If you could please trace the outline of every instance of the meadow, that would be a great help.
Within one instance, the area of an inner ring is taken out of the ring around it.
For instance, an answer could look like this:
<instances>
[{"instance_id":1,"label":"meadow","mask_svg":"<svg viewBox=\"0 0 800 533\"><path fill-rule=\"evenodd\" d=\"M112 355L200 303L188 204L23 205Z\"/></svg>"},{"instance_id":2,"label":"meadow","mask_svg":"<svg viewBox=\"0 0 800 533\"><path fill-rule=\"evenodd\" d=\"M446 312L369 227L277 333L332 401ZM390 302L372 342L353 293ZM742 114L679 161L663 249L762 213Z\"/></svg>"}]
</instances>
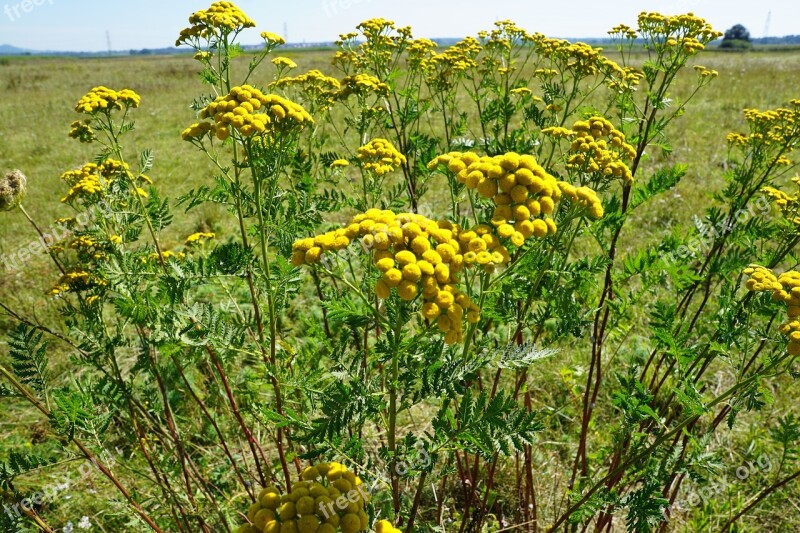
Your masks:
<instances>
[{"instance_id":1,"label":"meadow","mask_svg":"<svg viewBox=\"0 0 800 533\"><path fill-rule=\"evenodd\" d=\"M78 143L67 137L76 101L93 87L131 88L142 97L134 128L120 143L126 153L136 154L151 147L155 159L148 173L163 197L175 199L212 182L219 170L198 154L197 146L181 140L181 132L197 118L189 103L201 90L197 61L189 55L101 59L47 58L12 58L0 64L0 170L19 168L28 176L27 212L46 233L56 219L71 213L59 200L67 193L60 174L93 159L98 147ZM743 108L772 109L800 96L800 50L730 53L708 50L690 58L689 67L696 64L719 73L663 131L664 145L659 138L646 151L648 169L687 164L686 177L654 199L647 209L633 212L619 243L620 255L652 250L671 232L688 236L695 219L718 201L731 168L726 134L748 130ZM495 381L514 388L515 379L525 383L526 409L542 413L543 424L533 444L502 462L482 504L492 518L479 521L483 531L545 530L577 496L568 489L577 440L576 431L589 364L584 338L574 344L561 344L557 355L531 364L530 375ZM684 464L675 471L687 481L673 497L668 491L669 519L651 529L667 531L718 531L733 516L799 467L800 441L782 448L774 436L783 418L796 414L800 392L792 375L786 373L760 382L762 396L772 398L757 410L743 409L731 430L725 426L691 435L714 457L706 463ZM86 515L99 531L146 530L130 518L108 480L97 474L76 475L82 457L69 455L17 478L14 490L27 494L63 483L65 472L77 477L39 510L51 525L76 523ZM37 239L29 222L18 210L0 215L0 302L36 323L50 324L59 317L60 299L43 296L60 277L47 253L18 254ZM20 398L0 398L0 463L12 453L39 448L55 453L60 443L49 438L48 423ZM762 502L739 518L731 531L800 531L800 484L792 479L772 489ZM180 247L188 234L213 232L219 244L238 238L237 218L226 208L209 201L184 215L182 207L174 207L175 222L159 235L164 250ZM452 531L466 528L460 487L440 485L421 492L421 500L403 502L404 509L419 508L419 531ZM114 469L161 518L167 514L156 504L159 498L144 461L123 438L91 443L101 450L118 443L126 457L113 460ZM231 507L246 513L248 491L235 483L223 460L200 463L231 504L219 513L240 520ZM81 382L83 373L74 373L74 350L54 339L49 372L55 384L66 387ZM614 439L605 431L619 423L620 412L610 408L599 412L584 432L602 445L589 454L589 461L614 447ZM405 435L433 430L427 422L442 404L434 400L408 409L397 421ZM651 346L642 330L652 317L647 310L632 309L628 334L643 336L620 352L619 357L645 357ZM297 51L279 52L299 65L297 72L317 69L332 76L331 50ZM313 285L289 295L292 316L281 326L293 332L311 327L295 308L314 305ZM346 440L325 437L324 455L372 456ZM593 515L611 501L593 500L572 525L562 524L560 530L586 531ZM719 367L707 376L708 390L722 392L738 378L727 367ZM679 77L668 97L679 103L696 89L695 78ZM532 518L507 502L529 501L521 487L529 486L538 502L539 516ZM211 454L216 442L209 431L189 438L198 455ZM264 87L276 79L277 69L267 62L249 81L252 85ZM428 194L433 206L450 202L446 186L436 185ZM326 224L342 223L356 209L349 208L325 214ZM563 259L576 260L593 248L587 237ZM16 320L0 312L0 336L5 337L16 326ZM245 402L263 402L272 396L262 390L244 392ZM308 404L298 394L296 405L313 413L324 404L318 398ZM616 522L607 521L607 531L626 530L624 512L618 512ZM523 462L533 466L528 485L519 482ZM302 372L287 378L290 390L301 390ZM601 395L599 402L617 407L621 396ZM172 392L175 404L186 400L183 383ZM280 348L300 359L303 343ZM249 412L266 429L270 421L263 411ZM479 453L465 443L464 460L474 456L476 473ZM349 325L345 309L325 308ZM8 360L7 343L0 343L0 364ZM335 140L328 139L320 149L336 151ZM383 500L384 509L399 508L399 496L395 502ZM244 71L251 56L233 60ZM444 467L442 479L457 478L453 470ZM123 433L128 429L115 420L111 431ZM188 377L193 384L204 378L204 370ZM250 373L241 380L267 379L265 375ZM493 371L471 380L491 382ZM148 394L142 401L159 403L157 394ZM269 429L258 430L259 439L271 438ZM126 364L142 371L132 354ZM202 416L195 410L186 410L180 417ZM527 517L526 525L517 525L513 518ZM531 67L521 78L535 77ZM315 380L320 368L308 368ZM66 336L70 327L54 328ZM247 450L240 437L236 449ZM650 515L663 515L663 505ZM315 449L306 442L301 450Z\"/></svg>"}]
</instances>

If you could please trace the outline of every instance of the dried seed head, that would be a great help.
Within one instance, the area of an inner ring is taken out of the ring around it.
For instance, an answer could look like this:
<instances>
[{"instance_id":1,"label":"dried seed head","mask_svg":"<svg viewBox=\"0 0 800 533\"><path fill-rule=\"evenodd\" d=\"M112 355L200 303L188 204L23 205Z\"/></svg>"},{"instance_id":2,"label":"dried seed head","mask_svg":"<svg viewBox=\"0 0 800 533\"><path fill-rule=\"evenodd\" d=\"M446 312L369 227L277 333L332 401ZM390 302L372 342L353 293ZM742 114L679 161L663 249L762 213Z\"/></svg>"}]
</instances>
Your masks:
<instances>
[{"instance_id":1,"label":"dried seed head","mask_svg":"<svg viewBox=\"0 0 800 533\"><path fill-rule=\"evenodd\" d=\"M0 179L0 211L8 211L13 209L20 204L26 193L27 177L19 170L13 170Z\"/></svg>"}]
</instances>

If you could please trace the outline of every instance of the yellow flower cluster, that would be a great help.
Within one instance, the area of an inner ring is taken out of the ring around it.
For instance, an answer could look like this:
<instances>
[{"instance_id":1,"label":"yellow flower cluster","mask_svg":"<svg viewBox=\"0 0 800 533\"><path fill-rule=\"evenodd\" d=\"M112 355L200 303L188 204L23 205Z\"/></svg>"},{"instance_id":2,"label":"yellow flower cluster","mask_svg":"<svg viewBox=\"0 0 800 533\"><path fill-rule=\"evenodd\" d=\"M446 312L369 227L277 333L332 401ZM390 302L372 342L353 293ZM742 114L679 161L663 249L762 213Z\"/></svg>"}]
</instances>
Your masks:
<instances>
[{"instance_id":1,"label":"yellow flower cluster","mask_svg":"<svg viewBox=\"0 0 800 533\"><path fill-rule=\"evenodd\" d=\"M561 181L558 184L564 196L569 197L573 203L580 206L585 209L587 213L592 219L597 220L603 217L604 213L602 202L594 190L586 186L576 187L569 183Z\"/></svg>"},{"instance_id":2,"label":"yellow flower cluster","mask_svg":"<svg viewBox=\"0 0 800 533\"><path fill-rule=\"evenodd\" d=\"M129 166L113 159L108 159L99 165L95 163L88 163L79 169L65 172L61 177L70 187L68 195L60 200L64 203L68 203L77 199L81 199L85 201L95 200L99 198L109 183L121 173L129 173Z\"/></svg>"},{"instance_id":3,"label":"yellow flower cluster","mask_svg":"<svg viewBox=\"0 0 800 533\"><path fill-rule=\"evenodd\" d=\"M289 100L274 94L265 94L260 90L249 85L232 88L228 95L218 97L201 111L200 119L213 118L214 124L204 125L202 123L194 124L182 132L184 140L196 139L211 131L220 140L228 139L233 129L245 137L256 135L271 135L297 128L301 128L314 121L303 107Z\"/></svg>"},{"instance_id":4,"label":"yellow flower cluster","mask_svg":"<svg viewBox=\"0 0 800 533\"><path fill-rule=\"evenodd\" d=\"M338 90L341 88L340 82L335 78L327 76L318 70L314 69L309 71L305 74L294 77L289 77L278 80L272 84L275 87L279 87L293 86L297 85L302 86L304 91L308 92L312 88L317 92L324 92Z\"/></svg>"},{"instance_id":5,"label":"yellow flower cluster","mask_svg":"<svg viewBox=\"0 0 800 533\"><path fill-rule=\"evenodd\" d=\"M140 103L140 96L135 92L129 89L124 89L116 91L103 86L99 86L92 89L79 100L75 108L76 111L80 113L93 114L99 111L104 112L109 112L114 109L137 108Z\"/></svg>"},{"instance_id":6,"label":"yellow flower cluster","mask_svg":"<svg viewBox=\"0 0 800 533\"><path fill-rule=\"evenodd\" d=\"M161 256L165 261L170 259L181 260L185 259L186 254L182 252L177 252L170 250L163 250L160 257L158 252L152 252L147 256L142 258L143 262L149 261L154 262L160 261Z\"/></svg>"},{"instance_id":7,"label":"yellow flower cluster","mask_svg":"<svg viewBox=\"0 0 800 533\"><path fill-rule=\"evenodd\" d=\"M635 91L640 82L644 77L644 73L633 67L624 67L626 68L612 69L611 75L607 78L607 84L610 89L624 92Z\"/></svg>"},{"instance_id":8,"label":"yellow flower cluster","mask_svg":"<svg viewBox=\"0 0 800 533\"><path fill-rule=\"evenodd\" d=\"M429 58L437 47L437 43L425 38L419 38L409 42L406 47L406 51L409 64L413 66L420 66L425 60Z\"/></svg>"},{"instance_id":9,"label":"yellow flower cluster","mask_svg":"<svg viewBox=\"0 0 800 533\"><path fill-rule=\"evenodd\" d=\"M719 72L715 70L709 69L703 66L699 65L695 65L693 68L701 78L713 78L718 76Z\"/></svg>"},{"instance_id":10,"label":"yellow flower cluster","mask_svg":"<svg viewBox=\"0 0 800 533\"><path fill-rule=\"evenodd\" d=\"M561 39L550 38L538 33L529 37L536 51L543 57L554 61L561 71L569 72L578 77L590 76L598 74L607 74L618 73L623 70L616 63L602 55L602 49L593 47L585 43L578 42L574 43Z\"/></svg>"},{"instance_id":11,"label":"yellow flower cluster","mask_svg":"<svg viewBox=\"0 0 800 533\"><path fill-rule=\"evenodd\" d=\"M330 163L330 168L342 168L347 167L351 164L348 160L344 159L337 159Z\"/></svg>"},{"instance_id":12,"label":"yellow flower cluster","mask_svg":"<svg viewBox=\"0 0 800 533\"><path fill-rule=\"evenodd\" d=\"M388 140L379 138L371 141L358 149L358 158L362 161L365 170L372 172L378 176L383 176L394 171L397 168L406 163L406 157L395 148Z\"/></svg>"},{"instance_id":13,"label":"yellow flower cluster","mask_svg":"<svg viewBox=\"0 0 800 533\"><path fill-rule=\"evenodd\" d=\"M286 57L280 56L281 57L276 57L272 59L272 63L280 69L283 68L293 69L297 67L297 64L291 59Z\"/></svg>"},{"instance_id":14,"label":"yellow flower cluster","mask_svg":"<svg viewBox=\"0 0 800 533\"><path fill-rule=\"evenodd\" d=\"M722 33L714 30L705 20L690 13L673 16L666 16L659 13L649 12L642 12L638 17L639 34L649 36L652 40L663 42L669 46L675 46L684 50L688 55L692 55L703 49L704 45L721 37ZM670 43L670 39L675 42Z\"/></svg>"},{"instance_id":15,"label":"yellow flower cluster","mask_svg":"<svg viewBox=\"0 0 800 533\"><path fill-rule=\"evenodd\" d=\"M74 238L69 246L83 254L97 260L104 258L105 255L102 251L103 246L90 237L85 235Z\"/></svg>"},{"instance_id":16,"label":"yellow flower cluster","mask_svg":"<svg viewBox=\"0 0 800 533\"><path fill-rule=\"evenodd\" d=\"M177 47L195 37L207 37L218 32L225 33L255 27L255 22L245 15L243 11L231 2L227 1L219 1L213 3L208 9L195 12L189 17L189 22L192 26L181 31L180 36L176 42Z\"/></svg>"},{"instance_id":17,"label":"yellow flower cluster","mask_svg":"<svg viewBox=\"0 0 800 533\"><path fill-rule=\"evenodd\" d=\"M437 158L427 165L431 169L443 165L470 189L476 190L482 197L493 200L496 205L491 222L497 237L509 240L514 246L521 247L529 237L542 238L557 231L555 220L549 218L543 219L538 217L552 214L561 197L561 192L557 180L540 166L533 156L509 153L492 157L478 155L472 152L454 152ZM507 262L507 256L498 247L497 252L506 256L502 262Z\"/></svg>"},{"instance_id":18,"label":"yellow flower cluster","mask_svg":"<svg viewBox=\"0 0 800 533\"><path fill-rule=\"evenodd\" d=\"M289 494L281 495L277 487L268 487L259 492L258 501L251 505L247 513L248 523L237 528L237 533L280 533L284 532L303 533L356 533L367 531L369 524L369 518L364 508L371 497L361 479L340 463L330 462L308 467L302 472L302 481L294 484Z\"/></svg>"},{"instance_id":19,"label":"yellow flower cluster","mask_svg":"<svg viewBox=\"0 0 800 533\"><path fill-rule=\"evenodd\" d=\"M782 148L793 144L800 136L800 101L794 100L790 102L791 108L778 108L773 110L761 111L754 109L745 109L744 114L750 130L749 140L761 144L776 146Z\"/></svg>"},{"instance_id":20,"label":"yellow flower cluster","mask_svg":"<svg viewBox=\"0 0 800 533\"><path fill-rule=\"evenodd\" d=\"M453 88L461 77L470 69L477 67L477 59L483 49L479 41L473 37L468 37L438 54L434 51L431 51L430 57L421 59L420 66L426 77L426 81L431 88L438 91L447 91Z\"/></svg>"},{"instance_id":21,"label":"yellow flower cluster","mask_svg":"<svg viewBox=\"0 0 800 533\"><path fill-rule=\"evenodd\" d=\"M783 215L786 218L795 224L800 225L800 190L797 194L791 195L773 187L763 187L762 192L772 199ZM791 181L800 188L800 176L795 176Z\"/></svg>"},{"instance_id":22,"label":"yellow flower cluster","mask_svg":"<svg viewBox=\"0 0 800 533\"><path fill-rule=\"evenodd\" d=\"M49 290L47 294L51 296L57 296L64 293L82 291L90 289L97 286L101 286L106 284L106 282L95 277L85 271L76 270L74 271L69 271L63 274L55 286Z\"/></svg>"},{"instance_id":23,"label":"yellow flower cluster","mask_svg":"<svg viewBox=\"0 0 800 533\"><path fill-rule=\"evenodd\" d=\"M608 33L611 37L618 37L628 39L637 39L637 33L635 30L624 24L620 24L612 28Z\"/></svg>"},{"instance_id":24,"label":"yellow flower cluster","mask_svg":"<svg viewBox=\"0 0 800 533\"><path fill-rule=\"evenodd\" d=\"M757 265L751 265L743 272L750 277L745 285L749 291L757 292L772 291L773 300L783 302L787 305L787 321L781 325L780 332L789 338L788 349L789 354L795 356L800 355L800 303L800 271L789 271L777 276L767 268Z\"/></svg>"},{"instance_id":25,"label":"yellow flower cluster","mask_svg":"<svg viewBox=\"0 0 800 533\"><path fill-rule=\"evenodd\" d=\"M421 215L408 213L397 214L387 210L370 209L363 214L356 215L348 226L319 236L300 240L294 243L292 261L295 266L318 263L324 252L341 250L349 246L352 240L358 239L365 250L374 250L373 261L378 270L384 273L376 285L376 294L383 299L388 298L394 288L403 301L412 301L421 293L423 299L422 314L425 319L436 322L438 329L445 334L445 341L451 345L463 341L462 323L465 314L468 321L475 323L480 320L480 310L458 287L458 276L467 262L467 254L478 255L472 250L479 250L487 256L487 242L474 231L462 233L459 227L446 221L434 222Z\"/></svg>"},{"instance_id":26,"label":"yellow flower cluster","mask_svg":"<svg viewBox=\"0 0 800 533\"><path fill-rule=\"evenodd\" d=\"M270 87L281 88L297 88L311 105L323 109L331 107L341 87L340 82L335 78L327 76L318 70L314 69L304 74L294 77L288 77L282 78L274 82Z\"/></svg>"},{"instance_id":27,"label":"yellow flower cluster","mask_svg":"<svg viewBox=\"0 0 800 533\"><path fill-rule=\"evenodd\" d=\"M68 135L71 138L78 140L83 143L91 143L95 139L94 132L90 124L92 119L88 119L83 121L75 121L70 125L71 129Z\"/></svg>"},{"instance_id":28,"label":"yellow flower cluster","mask_svg":"<svg viewBox=\"0 0 800 533\"><path fill-rule=\"evenodd\" d=\"M393 524L386 520L379 520L375 525L375 533L403 533L400 529L395 528Z\"/></svg>"},{"instance_id":29,"label":"yellow flower cluster","mask_svg":"<svg viewBox=\"0 0 800 533\"><path fill-rule=\"evenodd\" d=\"M212 232L198 232L188 236L185 240L185 245L202 245L208 240L214 239L216 236L216 234Z\"/></svg>"},{"instance_id":30,"label":"yellow flower cluster","mask_svg":"<svg viewBox=\"0 0 800 533\"><path fill-rule=\"evenodd\" d=\"M598 173L607 177L621 178L627 183L631 183L634 177L624 160L633 158L636 154L635 148L626 142L624 134L618 130L606 119L598 115L585 121L578 121L572 126L575 136L570 148L571 155L567 163L568 168L576 169L590 173Z\"/></svg>"},{"instance_id":31,"label":"yellow flower cluster","mask_svg":"<svg viewBox=\"0 0 800 533\"><path fill-rule=\"evenodd\" d=\"M395 28L395 23L394 21L381 18L374 18L361 22L357 27L357 29L361 30L365 37L369 40L384 34L388 33Z\"/></svg>"},{"instance_id":32,"label":"yellow flower cluster","mask_svg":"<svg viewBox=\"0 0 800 533\"><path fill-rule=\"evenodd\" d=\"M341 83L342 88L338 95L338 98L345 99L352 95L356 95L359 97L364 97L373 94L380 96L388 95L390 89L388 85L382 82L377 78L368 74L361 73L345 77Z\"/></svg>"},{"instance_id":33,"label":"yellow flower cluster","mask_svg":"<svg viewBox=\"0 0 800 533\"><path fill-rule=\"evenodd\" d=\"M270 32L265 31L259 35L270 45L282 45L286 42L284 38L277 34Z\"/></svg>"}]
</instances>

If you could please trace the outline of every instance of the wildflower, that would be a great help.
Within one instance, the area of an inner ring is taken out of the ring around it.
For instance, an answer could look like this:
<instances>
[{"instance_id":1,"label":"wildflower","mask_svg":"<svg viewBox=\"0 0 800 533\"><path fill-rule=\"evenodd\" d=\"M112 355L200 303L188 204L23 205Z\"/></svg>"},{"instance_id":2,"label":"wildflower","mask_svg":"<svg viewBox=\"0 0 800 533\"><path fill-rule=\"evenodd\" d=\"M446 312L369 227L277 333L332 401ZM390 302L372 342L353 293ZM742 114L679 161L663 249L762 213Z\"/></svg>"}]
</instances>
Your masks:
<instances>
[{"instance_id":1,"label":"wildflower","mask_svg":"<svg viewBox=\"0 0 800 533\"><path fill-rule=\"evenodd\" d=\"M615 128L606 118L595 116L585 121L576 121L571 130L575 132L575 137L571 144L567 168L611 178L620 178L626 183L632 183L633 175L623 160L635 158L636 152L632 145L626 142L624 134Z\"/></svg>"},{"instance_id":2,"label":"wildflower","mask_svg":"<svg viewBox=\"0 0 800 533\"><path fill-rule=\"evenodd\" d=\"M246 514L248 522L254 525L241 527L239 531L259 531L329 532L341 531L351 533L366 532L369 525L369 517L365 510L371 498L368 490L361 479L339 462L315 464L304 469L301 476L302 480L293 484L290 493L282 496L278 488L270 486L261 490L255 503L250 506Z\"/></svg>"},{"instance_id":3,"label":"wildflower","mask_svg":"<svg viewBox=\"0 0 800 533\"><path fill-rule=\"evenodd\" d=\"M212 118L214 124L202 123L194 124L185 130L182 135L183 139L192 141L204 137L208 132L214 135L220 140L225 141L233 131L237 131L242 137L250 137L254 135L273 136L279 133L302 128L309 124L313 123L313 119L303 107L283 97L272 94L265 94L260 90L249 85L232 88L228 95L218 97L207 105L201 112L201 119Z\"/></svg>"},{"instance_id":4,"label":"wildflower","mask_svg":"<svg viewBox=\"0 0 800 533\"><path fill-rule=\"evenodd\" d=\"M352 76L348 76L343 79L341 83L342 88L338 95L339 99L345 99L354 94L360 97L364 97L370 94L375 94L381 96L388 95L389 91L389 86L373 76L366 74L357 74Z\"/></svg>"},{"instance_id":5,"label":"wildflower","mask_svg":"<svg viewBox=\"0 0 800 533\"><path fill-rule=\"evenodd\" d=\"M79 169L65 172L61 177L70 187L68 194L60 200L64 203L70 203L77 200L90 203L98 201L105 193L110 182L122 176L130 176L129 166L113 159L107 159L102 164L88 163Z\"/></svg>"},{"instance_id":6,"label":"wildflower","mask_svg":"<svg viewBox=\"0 0 800 533\"><path fill-rule=\"evenodd\" d=\"M84 121L74 121L71 125L71 130L68 136L71 138L78 140L83 143L91 143L95 138L94 132L90 124L91 120L86 120Z\"/></svg>"},{"instance_id":7,"label":"wildflower","mask_svg":"<svg viewBox=\"0 0 800 533\"><path fill-rule=\"evenodd\" d=\"M80 113L93 114L100 112L108 113L114 109L137 108L141 99L139 95L130 89L125 89L118 91L112 90L103 86L99 86L92 89L77 102L75 110Z\"/></svg>"},{"instance_id":8,"label":"wildflower","mask_svg":"<svg viewBox=\"0 0 800 533\"><path fill-rule=\"evenodd\" d=\"M284 68L293 69L297 67L297 64L292 60L286 57L280 56L281 57L276 57L272 59L272 63L279 68Z\"/></svg>"},{"instance_id":9,"label":"wildflower","mask_svg":"<svg viewBox=\"0 0 800 533\"><path fill-rule=\"evenodd\" d=\"M105 281L98 278L86 271L78 270L74 270L64 273L55 286L48 291L48 295L55 296L69 292L78 292L91 289L100 286L105 285Z\"/></svg>"},{"instance_id":10,"label":"wildflower","mask_svg":"<svg viewBox=\"0 0 800 533\"><path fill-rule=\"evenodd\" d=\"M387 139L375 139L358 149L358 158L364 163L364 167L367 171L374 172L376 175L381 176L392 172L397 168L406 163L406 157L394 148L394 147Z\"/></svg>"},{"instance_id":11,"label":"wildflower","mask_svg":"<svg viewBox=\"0 0 800 533\"><path fill-rule=\"evenodd\" d=\"M17 207L25 197L27 190L27 177L19 170L14 170L7 173L0 181L0 211L9 211Z\"/></svg>"},{"instance_id":12,"label":"wildflower","mask_svg":"<svg viewBox=\"0 0 800 533\"><path fill-rule=\"evenodd\" d=\"M243 29L255 27L255 22L245 15L239 8L229 1L219 1L213 3L208 9L195 12L189 17L189 22L192 26L181 31L176 43L176 47L200 37L208 37L213 34L237 32Z\"/></svg>"},{"instance_id":13,"label":"wildflower","mask_svg":"<svg viewBox=\"0 0 800 533\"><path fill-rule=\"evenodd\" d=\"M463 341L462 317L477 322L480 318L479 308L458 289L458 274L467 264L464 253L475 239L482 240L476 231L464 232L457 226L444 221L435 222L421 215L409 213L396 213L386 210L371 209L362 214L356 215L348 226L314 237L296 241L293 246L292 262L295 266L319 263L324 253L344 249L355 240L360 240L364 249L373 251L373 263L382 274L375 287L376 295L382 299L389 298L393 291L404 301L412 301L422 296L422 316L431 322L435 321L438 328L444 335L446 343L453 344ZM490 228L486 227L481 233L488 233Z\"/></svg>"},{"instance_id":14,"label":"wildflower","mask_svg":"<svg viewBox=\"0 0 800 533\"><path fill-rule=\"evenodd\" d=\"M555 223L551 218L541 219L554 213L556 204L561 200L562 192L556 179L542 168L533 156L516 154L512 152L492 157L478 155L472 152L452 152L435 159L428 164L429 169L440 167L455 175L457 180L487 199L492 200L495 206L490 223L478 225L470 232L460 233L459 238L465 264L475 263L489 269L508 263L510 256L506 244L521 248L530 237L543 238L558 231Z\"/></svg>"},{"instance_id":15,"label":"wildflower","mask_svg":"<svg viewBox=\"0 0 800 533\"><path fill-rule=\"evenodd\" d=\"M786 304L787 319L780 327L781 333L788 337L788 353L793 356L800 355L800 302L800 271L788 271L777 276L770 270L762 266L754 264L744 270L744 274L749 276L746 285L747 290L754 292L762 292L771 291L773 300Z\"/></svg>"},{"instance_id":16,"label":"wildflower","mask_svg":"<svg viewBox=\"0 0 800 533\"><path fill-rule=\"evenodd\" d=\"M345 159L336 159L330 164L330 168L342 168L346 167L350 165L349 161Z\"/></svg>"},{"instance_id":17,"label":"wildflower","mask_svg":"<svg viewBox=\"0 0 800 533\"><path fill-rule=\"evenodd\" d=\"M284 38L274 33L265 31L261 33L261 37L269 44L282 45L286 42Z\"/></svg>"},{"instance_id":18,"label":"wildflower","mask_svg":"<svg viewBox=\"0 0 800 533\"><path fill-rule=\"evenodd\" d=\"M212 232L199 232L189 235L185 240L185 245L200 245L204 244L208 240L213 239L217 236Z\"/></svg>"}]
</instances>

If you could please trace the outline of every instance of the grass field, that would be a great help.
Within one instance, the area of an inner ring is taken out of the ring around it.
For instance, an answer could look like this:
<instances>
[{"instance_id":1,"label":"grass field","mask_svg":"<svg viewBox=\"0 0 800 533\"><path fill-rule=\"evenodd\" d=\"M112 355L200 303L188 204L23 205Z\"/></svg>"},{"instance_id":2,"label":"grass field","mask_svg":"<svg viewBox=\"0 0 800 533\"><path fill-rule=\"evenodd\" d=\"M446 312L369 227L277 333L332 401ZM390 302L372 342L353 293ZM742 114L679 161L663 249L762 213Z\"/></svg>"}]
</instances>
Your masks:
<instances>
[{"instance_id":1,"label":"grass field","mask_svg":"<svg viewBox=\"0 0 800 533\"><path fill-rule=\"evenodd\" d=\"M156 162L150 175L164 195L174 198L208 181L214 171L192 146L181 141L180 132L195 119L186 96L201 92L196 63L188 56L103 59L43 58L13 58L0 64L0 172L19 167L28 177L29 196L25 204L32 217L46 230L55 218L68 213L58 200L66 191L59 174L92 159L93 149L68 138L69 124L78 118L72 107L91 86L129 87L141 94L142 104L136 115L137 126L126 147L129 153L153 148ZM692 120L677 119L671 127L672 152L649 154L654 160L688 164L690 173L677 189L667 194L654 210L647 211L648 218L635 221L637 241L628 246L650 241L675 226L687 224L709 205L711 193L720 188L726 151L725 134L744 128L741 109L777 107L800 94L800 50L759 52L741 54L710 52L699 54L696 62L719 72L719 79L691 102ZM1 263L36 238L29 224L17 211L0 217L0 300L28 315L45 319L56 311L53 304L40 296L58 278L46 255L39 254L18 265ZM743 520L744 531L800 531L800 486L787 487L781 497L758 508L757 513ZM4 408L0 413L0 459L8 449L23 448L36 441L41 426L20 411ZM180 218L164 244L168 247L195 230L214 230L224 237L232 222L226 213L210 207ZM732 472L743 463L739 454L753 443L755 429L744 423L736 434L727 435ZM333 75L329 51L287 52L303 71L316 68ZM713 525L714 506L700 504L673 522L676 530L691 531L706 518ZM787 381L767 419L784 414L800 397L800 392ZM558 380L560 367L568 367L579 374L586 361L559 362L543 365L540 380ZM544 444L538 458L544 467L559 462L564 443L556 440ZM102 513L102 501L93 492L104 488L86 486L70 496L86 500L87 514L92 510ZM734 485L733 491L744 501L758 489L758 475ZM570 401L567 392L561 399L543 394L547 387L541 386L542 396L536 396L537 408L557 410L557 402ZM272 70L266 67L255 82L262 85L269 83ZM689 86L679 86L671 98L680 103ZM541 479L541 486L556 488L563 479ZM0 336L9 328L9 321L0 314Z\"/></svg>"}]
</instances>

